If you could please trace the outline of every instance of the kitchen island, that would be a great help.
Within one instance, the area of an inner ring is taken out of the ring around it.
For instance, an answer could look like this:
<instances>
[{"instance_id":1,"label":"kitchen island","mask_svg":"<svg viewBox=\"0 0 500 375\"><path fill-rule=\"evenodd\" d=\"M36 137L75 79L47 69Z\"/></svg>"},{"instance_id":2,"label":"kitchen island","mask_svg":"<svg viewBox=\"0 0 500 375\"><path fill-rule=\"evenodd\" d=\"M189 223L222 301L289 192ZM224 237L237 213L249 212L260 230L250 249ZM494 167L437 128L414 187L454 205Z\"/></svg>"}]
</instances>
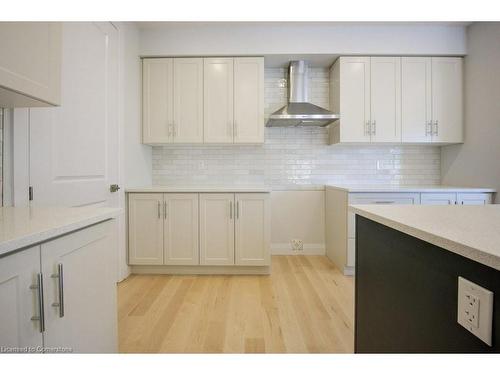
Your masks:
<instances>
[{"instance_id":1,"label":"kitchen island","mask_svg":"<svg viewBox=\"0 0 500 375\"><path fill-rule=\"evenodd\" d=\"M472 206L409 206L355 205L349 208L356 216L356 306L355 351L359 353L500 352L500 205ZM488 345L457 323L458 280L460 276L494 293L492 345Z\"/></svg>"}]
</instances>

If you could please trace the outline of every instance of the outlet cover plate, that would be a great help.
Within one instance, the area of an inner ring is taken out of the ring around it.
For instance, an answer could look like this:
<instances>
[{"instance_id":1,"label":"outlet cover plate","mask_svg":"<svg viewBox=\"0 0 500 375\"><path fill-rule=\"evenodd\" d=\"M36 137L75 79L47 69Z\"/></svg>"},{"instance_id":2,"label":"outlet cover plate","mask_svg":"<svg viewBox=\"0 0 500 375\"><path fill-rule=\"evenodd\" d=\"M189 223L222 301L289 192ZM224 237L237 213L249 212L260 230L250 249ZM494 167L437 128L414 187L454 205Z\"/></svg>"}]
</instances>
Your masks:
<instances>
[{"instance_id":1,"label":"outlet cover plate","mask_svg":"<svg viewBox=\"0 0 500 375\"><path fill-rule=\"evenodd\" d=\"M458 301L457 322L488 345L492 347L492 331L493 309L493 292L490 291L462 277L458 277Z\"/></svg>"}]
</instances>

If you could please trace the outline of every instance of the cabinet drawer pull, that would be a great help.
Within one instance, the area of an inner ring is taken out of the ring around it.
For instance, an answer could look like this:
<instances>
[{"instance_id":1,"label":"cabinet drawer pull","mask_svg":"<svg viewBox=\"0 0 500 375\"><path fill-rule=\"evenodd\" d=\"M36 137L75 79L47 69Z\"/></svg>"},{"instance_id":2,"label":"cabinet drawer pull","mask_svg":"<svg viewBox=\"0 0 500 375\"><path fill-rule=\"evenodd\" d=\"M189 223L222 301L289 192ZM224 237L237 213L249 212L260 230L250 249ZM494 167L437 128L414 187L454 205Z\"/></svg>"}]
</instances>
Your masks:
<instances>
[{"instance_id":1,"label":"cabinet drawer pull","mask_svg":"<svg viewBox=\"0 0 500 375\"><path fill-rule=\"evenodd\" d=\"M373 203L378 204L393 204L397 202L393 201L376 201Z\"/></svg>"},{"instance_id":2,"label":"cabinet drawer pull","mask_svg":"<svg viewBox=\"0 0 500 375\"><path fill-rule=\"evenodd\" d=\"M52 273L51 278L57 278L58 280L58 302L51 303L53 307L59 307L59 316L60 318L64 317L64 285L63 268L63 264L59 263L57 267L57 270L58 268L57 274L53 274Z\"/></svg>"},{"instance_id":3,"label":"cabinet drawer pull","mask_svg":"<svg viewBox=\"0 0 500 375\"><path fill-rule=\"evenodd\" d=\"M45 326L44 307L43 284L43 277L42 273L37 273L37 283L30 286L30 289L37 291L38 307L38 315L31 318L32 321L39 321L39 330L42 334L45 330Z\"/></svg>"},{"instance_id":4,"label":"cabinet drawer pull","mask_svg":"<svg viewBox=\"0 0 500 375\"><path fill-rule=\"evenodd\" d=\"M233 213L232 215L233 209L233 203L231 200L230 205L230 219L232 219Z\"/></svg>"},{"instance_id":5,"label":"cabinet drawer pull","mask_svg":"<svg viewBox=\"0 0 500 375\"><path fill-rule=\"evenodd\" d=\"M237 201L236 204L236 218L239 219L239 201Z\"/></svg>"},{"instance_id":6,"label":"cabinet drawer pull","mask_svg":"<svg viewBox=\"0 0 500 375\"><path fill-rule=\"evenodd\" d=\"M168 207L166 200L164 203L164 219L168 218L167 217Z\"/></svg>"},{"instance_id":7,"label":"cabinet drawer pull","mask_svg":"<svg viewBox=\"0 0 500 375\"><path fill-rule=\"evenodd\" d=\"M161 209L160 206L161 204L159 200L157 203L157 215L159 220L161 217L161 211L160 213Z\"/></svg>"}]
</instances>

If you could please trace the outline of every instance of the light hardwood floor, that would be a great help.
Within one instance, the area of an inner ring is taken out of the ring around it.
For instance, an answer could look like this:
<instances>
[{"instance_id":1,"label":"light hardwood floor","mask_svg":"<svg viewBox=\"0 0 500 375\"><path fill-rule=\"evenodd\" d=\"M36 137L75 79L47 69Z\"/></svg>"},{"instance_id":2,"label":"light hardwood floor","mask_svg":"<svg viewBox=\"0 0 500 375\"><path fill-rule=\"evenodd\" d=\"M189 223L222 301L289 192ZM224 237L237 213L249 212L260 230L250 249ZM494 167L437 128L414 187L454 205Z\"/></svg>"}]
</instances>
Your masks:
<instances>
[{"instance_id":1,"label":"light hardwood floor","mask_svg":"<svg viewBox=\"0 0 500 375\"><path fill-rule=\"evenodd\" d=\"M196 276L162 275L132 275L118 285L119 327L119 352L200 353L341 353L353 351L354 282L352 277L345 277L325 256L273 256L271 276Z\"/></svg>"}]
</instances>

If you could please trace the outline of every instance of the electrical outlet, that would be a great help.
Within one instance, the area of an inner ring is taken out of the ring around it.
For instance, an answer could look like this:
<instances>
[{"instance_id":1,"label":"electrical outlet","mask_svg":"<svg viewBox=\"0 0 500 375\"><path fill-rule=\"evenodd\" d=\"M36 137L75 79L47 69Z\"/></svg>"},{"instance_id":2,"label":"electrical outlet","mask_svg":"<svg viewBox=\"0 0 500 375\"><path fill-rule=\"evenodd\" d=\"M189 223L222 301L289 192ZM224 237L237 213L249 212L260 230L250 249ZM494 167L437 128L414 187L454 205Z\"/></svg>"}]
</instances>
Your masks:
<instances>
[{"instance_id":1,"label":"electrical outlet","mask_svg":"<svg viewBox=\"0 0 500 375\"><path fill-rule=\"evenodd\" d=\"M493 293L490 291L461 277L458 277L458 323L491 347L492 343L492 331L493 309Z\"/></svg>"},{"instance_id":2,"label":"electrical outlet","mask_svg":"<svg viewBox=\"0 0 500 375\"><path fill-rule=\"evenodd\" d=\"M303 241L298 239L292 239L291 242L292 250L295 251L302 251L303 249Z\"/></svg>"}]
</instances>

